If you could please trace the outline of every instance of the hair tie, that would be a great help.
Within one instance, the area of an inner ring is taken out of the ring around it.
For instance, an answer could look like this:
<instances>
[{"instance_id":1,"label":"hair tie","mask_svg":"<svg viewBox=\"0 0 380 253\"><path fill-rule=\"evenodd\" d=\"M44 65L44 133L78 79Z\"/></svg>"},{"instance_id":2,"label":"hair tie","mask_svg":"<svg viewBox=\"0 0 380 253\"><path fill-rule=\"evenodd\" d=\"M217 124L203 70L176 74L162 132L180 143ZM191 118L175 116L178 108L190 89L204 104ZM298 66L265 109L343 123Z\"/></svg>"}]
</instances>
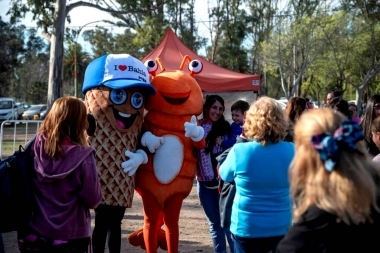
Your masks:
<instances>
[{"instance_id":1,"label":"hair tie","mask_svg":"<svg viewBox=\"0 0 380 253\"><path fill-rule=\"evenodd\" d=\"M357 142L364 139L364 136L361 128L356 122L349 120L344 120L339 128L335 131L333 135L327 132L321 134L315 135L311 137L311 141L313 146L318 152L321 158L324 163L325 169L330 172L334 169L337 164L340 154L341 149L351 150L363 154L359 150L356 145Z\"/></svg>"}]
</instances>

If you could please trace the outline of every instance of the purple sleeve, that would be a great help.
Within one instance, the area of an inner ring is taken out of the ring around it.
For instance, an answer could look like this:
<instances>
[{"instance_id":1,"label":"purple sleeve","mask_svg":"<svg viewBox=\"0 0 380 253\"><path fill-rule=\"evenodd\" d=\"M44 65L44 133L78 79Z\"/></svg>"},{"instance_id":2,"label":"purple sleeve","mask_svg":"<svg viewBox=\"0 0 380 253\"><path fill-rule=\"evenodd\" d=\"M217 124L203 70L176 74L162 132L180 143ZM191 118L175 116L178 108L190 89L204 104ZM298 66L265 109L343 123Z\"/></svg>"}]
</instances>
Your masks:
<instances>
[{"instance_id":1,"label":"purple sleeve","mask_svg":"<svg viewBox=\"0 0 380 253\"><path fill-rule=\"evenodd\" d=\"M80 196L84 202L88 207L88 208L92 209L96 207L101 203L102 197L101 188L97 172L95 159L93 153L92 153L83 161L81 171L82 185L82 189L80 192Z\"/></svg>"}]
</instances>

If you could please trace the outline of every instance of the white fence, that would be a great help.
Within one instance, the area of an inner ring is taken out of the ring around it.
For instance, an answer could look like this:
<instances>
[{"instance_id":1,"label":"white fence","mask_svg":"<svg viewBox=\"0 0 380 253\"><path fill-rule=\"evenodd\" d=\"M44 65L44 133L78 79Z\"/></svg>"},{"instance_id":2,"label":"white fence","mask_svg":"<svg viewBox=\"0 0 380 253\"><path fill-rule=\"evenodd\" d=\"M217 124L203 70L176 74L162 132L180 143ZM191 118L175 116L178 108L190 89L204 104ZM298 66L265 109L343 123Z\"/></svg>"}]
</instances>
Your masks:
<instances>
[{"instance_id":1,"label":"white fence","mask_svg":"<svg viewBox=\"0 0 380 253\"><path fill-rule=\"evenodd\" d=\"M8 120L1 123L0 130L0 160L8 156L12 155L15 151L19 149L19 145L25 145L36 133L39 128L42 121L40 120Z\"/></svg>"}]
</instances>

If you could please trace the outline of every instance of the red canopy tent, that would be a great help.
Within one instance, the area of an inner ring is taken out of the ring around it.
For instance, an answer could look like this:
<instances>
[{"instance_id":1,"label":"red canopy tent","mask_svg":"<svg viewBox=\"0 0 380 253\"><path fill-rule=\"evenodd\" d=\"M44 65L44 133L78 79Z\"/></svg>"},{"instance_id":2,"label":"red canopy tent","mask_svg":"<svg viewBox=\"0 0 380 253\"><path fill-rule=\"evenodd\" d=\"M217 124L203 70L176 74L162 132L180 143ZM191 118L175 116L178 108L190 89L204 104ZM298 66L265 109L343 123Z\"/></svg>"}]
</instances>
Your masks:
<instances>
[{"instance_id":1,"label":"red canopy tent","mask_svg":"<svg viewBox=\"0 0 380 253\"><path fill-rule=\"evenodd\" d=\"M203 71L199 74L194 76L199 84L203 92L212 93L221 92L244 91L253 91L257 92L260 88L260 75L249 75L236 72L220 67L202 58L183 44L173 31L169 28L159 45L155 49L142 59L142 63L149 59L154 59L159 58L167 70L178 70L184 56L189 55L192 60L199 59L203 65Z\"/></svg>"}]
</instances>

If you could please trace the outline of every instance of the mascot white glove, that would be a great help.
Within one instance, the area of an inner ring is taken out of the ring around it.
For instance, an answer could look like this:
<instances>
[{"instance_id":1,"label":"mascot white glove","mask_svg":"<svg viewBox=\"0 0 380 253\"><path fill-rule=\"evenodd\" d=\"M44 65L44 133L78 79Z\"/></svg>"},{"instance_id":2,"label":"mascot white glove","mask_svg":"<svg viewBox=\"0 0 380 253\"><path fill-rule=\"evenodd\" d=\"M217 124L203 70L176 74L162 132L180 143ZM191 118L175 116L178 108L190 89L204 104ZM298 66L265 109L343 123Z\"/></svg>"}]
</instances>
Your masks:
<instances>
[{"instance_id":1,"label":"mascot white glove","mask_svg":"<svg viewBox=\"0 0 380 253\"><path fill-rule=\"evenodd\" d=\"M163 143L164 145L164 138L162 137L158 137L154 135L149 131L148 131L144 133L141 140L141 144L145 147L147 147L151 153L154 153Z\"/></svg>"},{"instance_id":2,"label":"mascot white glove","mask_svg":"<svg viewBox=\"0 0 380 253\"><path fill-rule=\"evenodd\" d=\"M125 156L129 158L130 159L126 161L121 164L121 166L123 169L124 173L128 173L128 176L130 176L134 175L138 167L142 164L146 164L148 160L147 154L143 151L143 150L139 149L134 153L128 150L125 151Z\"/></svg>"},{"instance_id":3,"label":"mascot white glove","mask_svg":"<svg viewBox=\"0 0 380 253\"><path fill-rule=\"evenodd\" d=\"M196 116L193 115L190 122L186 122L184 123L185 131L185 136L187 137L191 137L192 140L196 142L200 141L204 136L204 129L200 126L197 125L197 123Z\"/></svg>"}]
</instances>

